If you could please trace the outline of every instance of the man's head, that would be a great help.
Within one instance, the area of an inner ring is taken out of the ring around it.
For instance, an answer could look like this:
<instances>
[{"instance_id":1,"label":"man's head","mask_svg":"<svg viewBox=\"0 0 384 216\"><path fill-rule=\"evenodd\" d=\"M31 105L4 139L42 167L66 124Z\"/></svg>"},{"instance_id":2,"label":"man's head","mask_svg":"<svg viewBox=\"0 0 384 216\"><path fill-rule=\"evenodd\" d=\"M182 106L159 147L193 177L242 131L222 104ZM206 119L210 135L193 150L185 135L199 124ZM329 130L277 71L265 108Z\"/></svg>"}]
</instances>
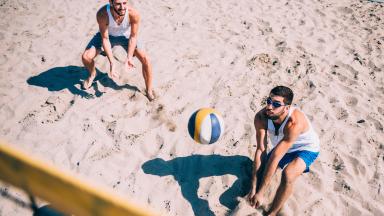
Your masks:
<instances>
[{"instance_id":1,"label":"man's head","mask_svg":"<svg viewBox=\"0 0 384 216\"><path fill-rule=\"evenodd\" d=\"M126 11L128 4L127 6L127 1L129 0L110 0L110 4L114 11L117 15L121 16L125 16Z\"/></svg>"},{"instance_id":2,"label":"man's head","mask_svg":"<svg viewBox=\"0 0 384 216\"><path fill-rule=\"evenodd\" d=\"M293 99L294 94L290 88L283 86L277 86L270 91L270 95L267 99L267 105L265 109L265 113L268 119L275 120L288 111Z\"/></svg>"}]
</instances>

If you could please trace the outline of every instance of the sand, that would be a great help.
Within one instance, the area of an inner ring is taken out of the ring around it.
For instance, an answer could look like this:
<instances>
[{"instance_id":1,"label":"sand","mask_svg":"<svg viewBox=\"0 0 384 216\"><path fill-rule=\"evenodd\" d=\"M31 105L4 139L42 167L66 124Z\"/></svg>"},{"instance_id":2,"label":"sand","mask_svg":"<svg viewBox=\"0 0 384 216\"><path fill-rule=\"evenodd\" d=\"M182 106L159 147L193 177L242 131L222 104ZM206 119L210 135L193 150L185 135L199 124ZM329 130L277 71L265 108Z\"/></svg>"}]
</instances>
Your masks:
<instances>
[{"instance_id":1,"label":"sand","mask_svg":"<svg viewBox=\"0 0 384 216\"><path fill-rule=\"evenodd\" d=\"M121 47L114 48L114 54L120 61L118 68L121 76L116 85L107 78L108 61L101 55L96 62L99 73L96 84L88 91L81 90L80 84L87 76L81 62L81 55L89 40L98 30L94 13L108 1L75 0L53 1L43 0L19 1L1 0L0 7L0 139L30 154L84 179L102 185L129 199L143 204L164 215L257 215L242 198L249 186L249 173L256 145L253 117L263 106L263 101L273 86L286 84L295 91L294 103L308 115L321 139L321 152L310 173L301 176L296 182L294 192L283 208L284 215L384 215L384 130L384 74L384 4L370 1L330 0L289 1L285 0L170 1L129 1L141 14L139 37L153 64L155 90L158 98L150 103L144 95L145 87L139 62L135 60L138 67L126 73L123 66L125 54ZM221 112L226 126L224 136L214 145L198 145L188 136L187 125L190 114L202 107L211 107ZM30 211L4 198L0 198L0 215L29 215ZM0 187L24 201L26 196L3 182Z\"/></svg>"}]
</instances>

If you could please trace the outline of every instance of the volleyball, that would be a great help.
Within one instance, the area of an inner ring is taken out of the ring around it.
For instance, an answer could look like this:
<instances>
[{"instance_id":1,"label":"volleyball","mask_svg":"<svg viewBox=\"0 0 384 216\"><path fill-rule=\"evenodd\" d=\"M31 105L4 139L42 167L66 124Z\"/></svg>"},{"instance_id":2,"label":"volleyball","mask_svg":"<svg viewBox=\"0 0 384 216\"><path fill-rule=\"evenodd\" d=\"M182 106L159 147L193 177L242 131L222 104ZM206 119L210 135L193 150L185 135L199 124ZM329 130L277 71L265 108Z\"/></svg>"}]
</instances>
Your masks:
<instances>
[{"instance_id":1,"label":"volleyball","mask_svg":"<svg viewBox=\"0 0 384 216\"><path fill-rule=\"evenodd\" d=\"M212 144L216 142L224 132L224 124L221 115L215 110L211 108L201 108L192 114L189 120L188 125L188 130L191 137L197 142L203 144Z\"/></svg>"}]
</instances>

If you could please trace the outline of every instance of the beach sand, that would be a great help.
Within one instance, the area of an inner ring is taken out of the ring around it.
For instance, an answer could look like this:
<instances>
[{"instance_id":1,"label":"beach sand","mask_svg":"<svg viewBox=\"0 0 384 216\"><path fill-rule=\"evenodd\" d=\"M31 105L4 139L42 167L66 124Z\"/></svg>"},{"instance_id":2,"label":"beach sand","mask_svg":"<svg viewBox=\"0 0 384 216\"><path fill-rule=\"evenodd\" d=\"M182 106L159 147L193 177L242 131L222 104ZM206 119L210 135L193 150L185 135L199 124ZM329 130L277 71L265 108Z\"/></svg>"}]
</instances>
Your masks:
<instances>
[{"instance_id":1,"label":"beach sand","mask_svg":"<svg viewBox=\"0 0 384 216\"><path fill-rule=\"evenodd\" d=\"M249 186L249 174L256 147L253 119L272 87L282 84L291 87L295 93L294 104L308 115L321 140L321 153L308 174L303 175L296 181L294 192L283 208L284 215L384 215L384 133L383 129L384 119L384 4L367 1L333 0L288 1L284 0L170 1L129 1L141 14L139 39L153 64L155 90L158 98L150 103L144 95L145 88L139 61L135 59L137 68L126 73L122 63L126 54L121 47L114 48L115 57L119 60L118 70L121 76L116 84L107 79L108 61L101 55L95 60L99 72L96 83L90 90L84 91L80 87L87 74L81 63L81 55L88 42L98 30L94 13L108 1L74 0L55 1L43 0L20 1L0 0L0 139L30 154L84 179L105 186L126 198L144 204L162 215L258 215L242 198L238 208L236 198L243 196ZM225 133L217 143L210 145L198 145L188 136L187 123L192 113L201 107L211 107L222 113L225 124ZM29 215L30 211L2 197L0 201L0 215ZM23 193L3 183L0 187L22 200L26 198ZM273 183L278 184L277 176Z\"/></svg>"}]
</instances>

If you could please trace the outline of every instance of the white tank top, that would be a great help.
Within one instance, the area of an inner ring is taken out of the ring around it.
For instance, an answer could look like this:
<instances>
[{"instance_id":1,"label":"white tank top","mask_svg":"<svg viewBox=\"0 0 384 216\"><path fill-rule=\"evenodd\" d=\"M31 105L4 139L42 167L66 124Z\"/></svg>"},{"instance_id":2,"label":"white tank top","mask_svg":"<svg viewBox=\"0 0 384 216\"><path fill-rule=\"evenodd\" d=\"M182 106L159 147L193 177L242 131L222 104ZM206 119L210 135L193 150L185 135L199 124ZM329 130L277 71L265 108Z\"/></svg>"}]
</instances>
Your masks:
<instances>
[{"instance_id":1,"label":"white tank top","mask_svg":"<svg viewBox=\"0 0 384 216\"><path fill-rule=\"evenodd\" d=\"M320 142L318 136L314 130L310 122L306 116L305 117L308 123L309 127L307 131L299 135L297 139L290 148L287 152L289 153L297 151L301 151L304 150L314 152L319 152L320 148ZM295 109L296 108L291 108L287 116L281 125L276 136L275 131L275 127L272 121L273 120L268 119L268 133L272 144L272 148L275 148L278 143L283 139L284 135L283 131L286 124L292 113Z\"/></svg>"},{"instance_id":2,"label":"white tank top","mask_svg":"<svg viewBox=\"0 0 384 216\"><path fill-rule=\"evenodd\" d=\"M117 24L112 15L110 9L110 4L107 4L107 10L109 23L108 27L108 31L109 35L117 37L118 36L125 36L126 38L130 38L131 28L129 20L128 8L126 11L125 15L121 24L119 25Z\"/></svg>"}]
</instances>

